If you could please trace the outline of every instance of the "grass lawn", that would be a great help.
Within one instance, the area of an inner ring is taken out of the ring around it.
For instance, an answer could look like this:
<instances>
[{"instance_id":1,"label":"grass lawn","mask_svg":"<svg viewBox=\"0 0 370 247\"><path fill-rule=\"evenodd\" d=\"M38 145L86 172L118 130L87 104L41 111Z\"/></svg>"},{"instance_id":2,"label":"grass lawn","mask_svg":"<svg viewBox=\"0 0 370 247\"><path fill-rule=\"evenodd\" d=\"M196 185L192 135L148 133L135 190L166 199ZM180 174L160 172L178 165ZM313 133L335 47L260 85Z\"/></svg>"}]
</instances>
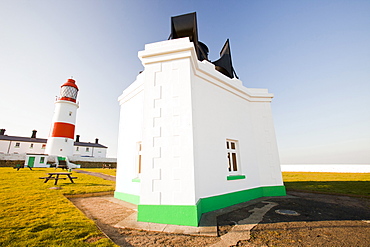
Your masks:
<instances>
[{"instance_id":1,"label":"grass lawn","mask_svg":"<svg viewBox=\"0 0 370 247\"><path fill-rule=\"evenodd\" d=\"M283 172L283 177L284 183L287 189L328 193L335 194L344 194L349 195L370 197L370 173L326 173L304 172Z\"/></svg>"},{"instance_id":2,"label":"grass lawn","mask_svg":"<svg viewBox=\"0 0 370 247\"><path fill-rule=\"evenodd\" d=\"M114 191L114 182L91 176L79 173L73 173L73 176L78 177L73 184L66 180L58 180L58 187L63 188L59 190L48 189L55 186L52 180L46 183L38 177L45 177L47 172L53 172L54 169L33 168L35 170L23 169L17 170L12 168L0 167L0 246L113 246L117 246L106 238L101 238L102 234L95 225L93 221L89 219L74 206L63 194L76 194L109 191ZM98 239L96 242L88 241L92 239Z\"/></svg>"}]
</instances>

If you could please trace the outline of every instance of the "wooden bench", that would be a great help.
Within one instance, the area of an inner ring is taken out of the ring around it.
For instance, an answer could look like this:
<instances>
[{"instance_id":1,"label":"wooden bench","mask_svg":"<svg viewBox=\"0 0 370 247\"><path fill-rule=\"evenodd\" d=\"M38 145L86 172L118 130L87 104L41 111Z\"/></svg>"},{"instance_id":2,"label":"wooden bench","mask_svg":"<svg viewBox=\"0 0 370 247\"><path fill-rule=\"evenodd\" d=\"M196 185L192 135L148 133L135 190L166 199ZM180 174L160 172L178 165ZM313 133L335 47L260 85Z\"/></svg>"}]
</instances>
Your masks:
<instances>
[{"instance_id":1,"label":"wooden bench","mask_svg":"<svg viewBox=\"0 0 370 247\"><path fill-rule=\"evenodd\" d=\"M104 170L105 168L112 169L113 168L111 164L103 164L102 167Z\"/></svg>"},{"instance_id":2,"label":"wooden bench","mask_svg":"<svg viewBox=\"0 0 370 247\"><path fill-rule=\"evenodd\" d=\"M58 177L60 178L52 177L39 177L39 179L46 179L50 180L57 179L62 179L66 180L67 178L66 177L64 178Z\"/></svg>"},{"instance_id":3,"label":"wooden bench","mask_svg":"<svg viewBox=\"0 0 370 247\"><path fill-rule=\"evenodd\" d=\"M48 182L50 180L55 180L54 186L55 185L57 185L58 180L62 179L65 180L68 178L71 182L72 183L74 183L73 179L77 179L77 177L73 177L72 178L71 173L55 172L53 173L47 173L50 175L47 177L39 177L39 179L45 179L44 183ZM67 176L65 177L60 177L60 175Z\"/></svg>"},{"instance_id":4,"label":"wooden bench","mask_svg":"<svg viewBox=\"0 0 370 247\"><path fill-rule=\"evenodd\" d=\"M32 168L28 166L26 166L23 164L18 164L14 167L12 168L17 169L18 172L20 168L25 168L25 167L30 169L32 172Z\"/></svg>"},{"instance_id":5,"label":"wooden bench","mask_svg":"<svg viewBox=\"0 0 370 247\"><path fill-rule=\"evenodd\" d=\"M55 169L60 168L62 168L62 170L68 170L68 166L66 161L64 160L59 160L57 165Z\"/></svg>"}]
</instances>

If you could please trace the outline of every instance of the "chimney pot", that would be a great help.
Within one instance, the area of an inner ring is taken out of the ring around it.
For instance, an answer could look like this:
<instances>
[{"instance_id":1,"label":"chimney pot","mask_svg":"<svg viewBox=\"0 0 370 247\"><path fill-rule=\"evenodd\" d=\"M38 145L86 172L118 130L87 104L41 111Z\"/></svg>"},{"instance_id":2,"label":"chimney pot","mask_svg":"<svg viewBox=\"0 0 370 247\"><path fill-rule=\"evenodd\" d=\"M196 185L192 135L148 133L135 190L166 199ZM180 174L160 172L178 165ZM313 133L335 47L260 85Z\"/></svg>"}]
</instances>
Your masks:
<instances>
[{"instance_id":1,"label":"chimney pot","mask_svg":"<svg viewBox=\"0 0 370 247\"><path fill-rule=\"evenodd\" d=\"M36 136L37 130L33 130L32 133L31 138L36 138Z\"/></svg>"},{"instance_id":2,"label":"chimney pot","mask_svg":"<svg viewBox=\"0 0 370 247\"><path fill-rule=\"evenodd\" d=\"M97 144L98 144L99 139L97 137L95 140L96 145Z\"/></svg>"},{"instance_id":3,"label":"chimney pot","mask_svg":"<svg viewBox=\"0 0 370 247\"><path fill-rule=\"evenodd\" d=\"M76 142L80 142L80 135L76 135Z\"/></svg>"},{"instance_id":4,"label":"chimney pot","mask_svg":"<svg viewBox=\"0 0 370 247\"><path fill-rule=\"evenodd\" d=\"M0 135L4 135L6 130L7 129L0 129Z\"/></svg>"}]
</instances>

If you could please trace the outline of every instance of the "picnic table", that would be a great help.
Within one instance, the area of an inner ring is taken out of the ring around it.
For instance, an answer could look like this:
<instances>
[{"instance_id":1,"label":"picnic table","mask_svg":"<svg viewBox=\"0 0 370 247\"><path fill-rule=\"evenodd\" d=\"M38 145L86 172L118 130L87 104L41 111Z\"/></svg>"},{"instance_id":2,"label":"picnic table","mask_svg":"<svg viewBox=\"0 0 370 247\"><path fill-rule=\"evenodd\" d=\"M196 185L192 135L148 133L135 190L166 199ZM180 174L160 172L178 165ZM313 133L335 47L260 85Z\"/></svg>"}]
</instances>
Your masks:
<instances>
[{"instance_id":1,"label":"picnic table","mask_svg":"<svg viewBox=\"0 0 370 247\"><path fill-rule=\"evenodd\" d=\"M72 177L71 174L73 173L65 172L51 172L53 173L48 173L49 176L47 177L40 177L40 179L45 179L44 183L48 182L50 180L55 180L54 185L57 185L58 180L62 179L65 180L66 180L68 177L72 184L73 183L74 183L73 179L77 179L77 177Z\"/></svg>"},{"instance_id":2,"label":"picnic table","mask_svg":"<svg viewBox=\"0 0 370 247\"><path fill-rule=\"evenodd\" d=\"M109 169L113 169L112 165L110 164L103 164L102 167L103 169L108 168Z\"/></svg>"},{"instance_id":3,"label":"picnic table","mask_svg":"<svg viewBox=\"0 0 370 247\"><path fill-rule=\"evenodd\" d=\"M18 172L20 168L29 168L31 170L33 169L29 166L25 166L24 164L18 164L14 167L12 168L17 169Z\"/></svg>"}]
</instances>

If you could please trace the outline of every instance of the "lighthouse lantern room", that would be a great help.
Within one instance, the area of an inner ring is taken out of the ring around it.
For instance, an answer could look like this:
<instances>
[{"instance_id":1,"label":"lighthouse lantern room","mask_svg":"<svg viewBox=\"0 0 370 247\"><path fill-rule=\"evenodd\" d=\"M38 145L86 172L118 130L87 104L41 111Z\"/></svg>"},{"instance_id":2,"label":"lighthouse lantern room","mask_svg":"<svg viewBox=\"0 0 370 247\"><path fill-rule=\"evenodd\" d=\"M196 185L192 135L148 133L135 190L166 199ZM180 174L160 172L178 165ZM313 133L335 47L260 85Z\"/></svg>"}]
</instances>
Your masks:
<instances>
[{"instance_id":1,"label":"lighthouse lantern room","mask_svg":"<svg viewBox=\"0 0 370 247\"><path fill-rule=\"evenodd\" d=\"M61 156L73 156L74 137L76 117L76 113L79 106L76 101L78 92L79 90L74 79L68 79L66 83L61 86L60 95L57 99L55 103L55 109L53 118L52 125L47 144L45 152L50 155Z\"/></svg>"}]
</instances>

